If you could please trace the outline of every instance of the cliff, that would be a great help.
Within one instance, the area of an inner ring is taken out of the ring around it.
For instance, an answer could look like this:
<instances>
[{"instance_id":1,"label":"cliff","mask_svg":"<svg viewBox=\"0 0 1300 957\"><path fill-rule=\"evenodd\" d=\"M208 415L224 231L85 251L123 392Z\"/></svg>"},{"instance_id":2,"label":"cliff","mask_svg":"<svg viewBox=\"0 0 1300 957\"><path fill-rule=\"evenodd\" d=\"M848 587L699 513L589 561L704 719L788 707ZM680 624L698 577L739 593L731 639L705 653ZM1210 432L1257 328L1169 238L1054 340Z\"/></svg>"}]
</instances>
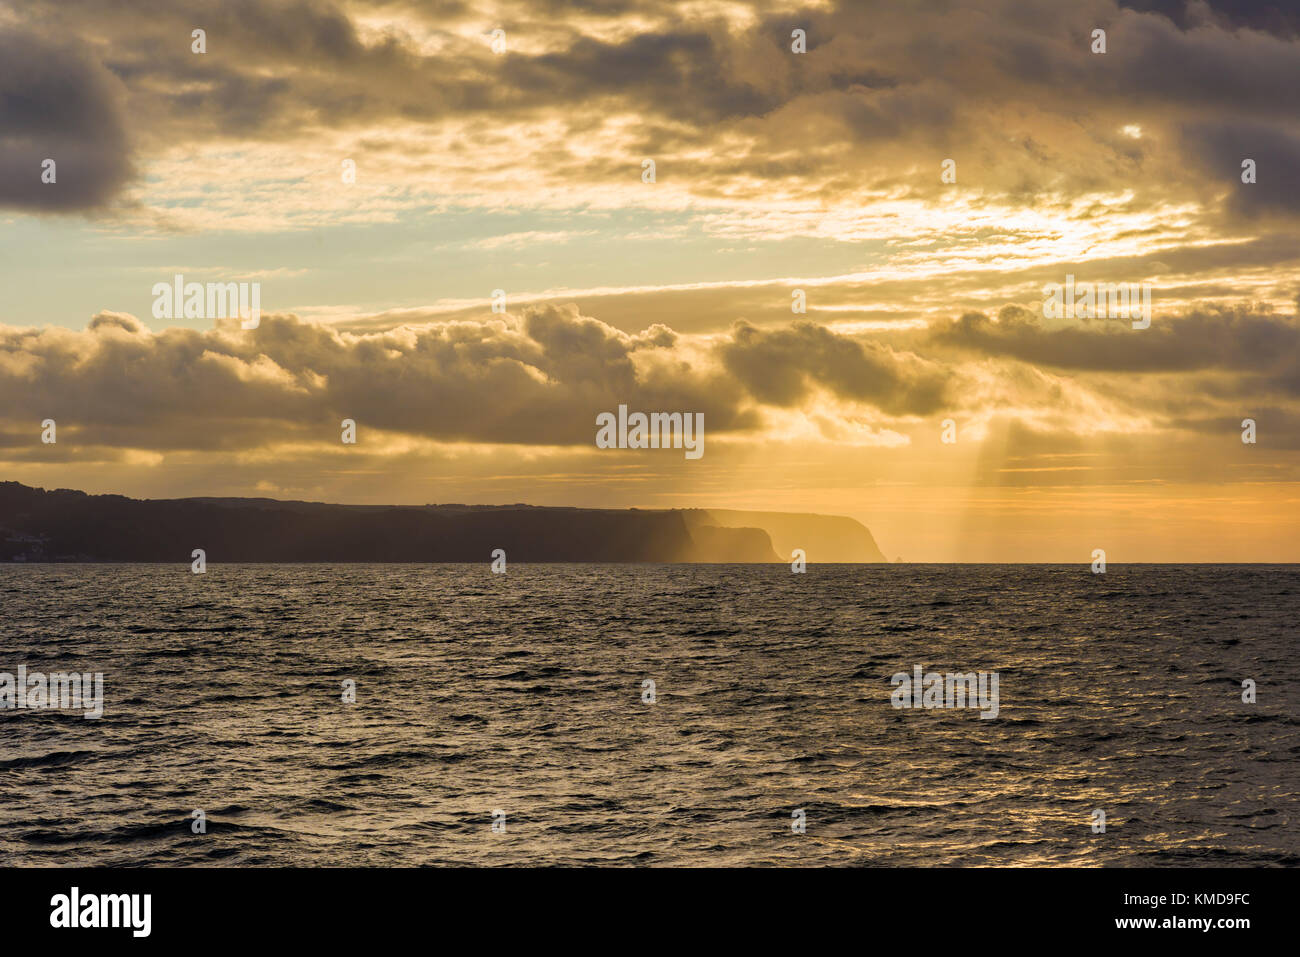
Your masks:
<instances>
[{"instance_id":1,"label":"cliff","mask_svg":"<svg viewBox=\"0 0 1300 957\"><path fill-rule=\"evenodd\" d=\"M688 512L688 526L694 523L709 524L730 529L745 526L759 527L767 532L781 561L789 561L794 548L803 549L809 563L882 563L887 561L868 528L853 519L839 516L797 513L781 513L707 509Z\"/></svg>"},{"instance_id":2,"label":"cliff","mask_svg":"<svg viewBox=\"0 0 1300 957\"><path fill-rule=\"evenodd\" d=\"M515 505L356 506L260 499L208 498L141 500L62 489L51 491L0 481L0 561L189 562L192 549L203 548L210 562L488 562L494 548L504 548L509 562L788 562L790 547L805 547L810 561L865 560L821 557L812 542L825 542L836 528L842 538L871 534L852 520L832 517L722 511L558 508ZM802 519L811 519L808 533L799 532Z\"/></svg>"}]
</instances>

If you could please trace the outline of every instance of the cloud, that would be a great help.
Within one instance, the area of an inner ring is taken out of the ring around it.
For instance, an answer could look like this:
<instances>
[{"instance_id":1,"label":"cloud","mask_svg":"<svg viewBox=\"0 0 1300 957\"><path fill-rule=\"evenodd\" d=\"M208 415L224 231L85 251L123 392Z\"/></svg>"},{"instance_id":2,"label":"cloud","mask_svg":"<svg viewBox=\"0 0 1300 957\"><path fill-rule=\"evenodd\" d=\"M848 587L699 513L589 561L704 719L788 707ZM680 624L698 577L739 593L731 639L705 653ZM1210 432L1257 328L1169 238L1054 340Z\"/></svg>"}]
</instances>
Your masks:
<instances>
[{"instance_id":1,"label":"cloud","mask_svg":"<svg viewBox=\"0 0 1300 957\"><path fill-rule=\"evenodd\" d=\"M891 415L927 415L943 409L947 402L945 369L911 354L902 354L883 344L842 336L811 322L797 322L784 330L761 330L743 321L734 325L730 339L718 347L726 368L757 400L777 406L793 406L806 400L815 388L823 388L839 398L867 403Z\"/></svg>"},{"instance_id":2,"label":"cloud","mask_svg":"<svg viewBox=\"0 0 1300 957\"><path fill-rule=\"evenodd\" d=\"M1300 326L1293 317L1257 310L1202 306L1135 331L1121 321L1093 321L1046 329L1038 315L1013 304L995 318L973 311L923 330L861 329L838 331L805 320L760 328L742 319L721 334L682 334L659 322L637 333L624 332L569 305L543 304L505 315L441 321L354 333L284 314L264 315L257 330L243 331L233 319L208 330L173 328L154 333L128 314L101 312L84 330L0 328L0 402L6 430L27 434L31 422L54 417L68 441L124 450L266 450L277 446L334 444L344 417L385 441L519 446L591 446L596 415L625 403L631 410L703 412L710 434L745 442L811 430L823 436L910 434L921 424L956 414L970 424L1007 416L1030 427L1084 435L1179 428L1178 422L1226 420L1265 405L1288 411L1282 422L1300 421Z\"/></svg>"},{"instance_id":3,"label":"cloud","mask_svg":"<svg viewBox=\"0 0 1300 957\"><path fill-rule=\"evenodd\" d=\"M174 328L154 333L129 314L101 313L81 332L55 328L20 330L0 327L0 402L12 427L50 417L75 441L139 449L256 449L282 443L332 443L343 418L354 418L362 429L428 441L524 445L591 445L596 415L625 403L631 410L702 412L711 435L746 434L763 428L767 411L796 411L814 416L828 435L830 418L840 414L853 431L877 429L898 417L926 416L946 408L958 371L885 344L838 334L804 321L767 331L739 321L726 336L682 336L660 323L631 335L567 306L544 305L485 320L457 320L355 335L284 314L263 316L259 328L245 333L233 320L206 331Z\"/></svg>"},{"instance_id":4,"label":"cloud","mask_svg":"<svg viewBox=\"0 0 1300 957\"><path fill-rule=\"evenodd\" d=\"M959 183L977 188L979 205L1036 208L1058 191L1133 189L1142 210L1177 200L1214 205L1204 190L1214 177L1180 165L1178 130L1186 123L1214 124L1245 118L1295 132L1289 92L1300 79L1300 42L1287 32L1237 28L1292 18L1268 16L1265 6L1236 20L1210 15L1179 27L1172 4L1121 7L1108 0L1087 0L1064 11L1055 0L1000 0L919 8L909 0L829 4L794 10L773 3L736 7L654 2L567 6L561 19L534 2L501 3L495 16L512 38L509 54L491 54L481 13L460 2L428 6L195 0L118 9L78 0L32 0L24 16L47 33L95 31L106 38L105 62L127 94L132 131L156 156L183 144L237 142L308 147L325 132L360 136L362 168L402 173L412 201L428 198L428 188L402 158L413 149L438 148L430 163L448 192L500 194L502 168L535 185L539 197L562 185L576 192L623 182L644 154L659 158L664 189L637 193L636 202L663 201L675 189L716 205L803 200L851 211L885 195L931 205L945 197L936 164L949 155L959 159ZM1108 27L1111 43L1104 57L1090 53L1089 33L1100 22ZM65 69L67 85L92 98L97 78ZM209 53L191 55L187 36L196 24L208 31ZM793 24L808 30L810 52L794 56L788 46ZM454 132L449 144L415 142L419 130ZM475 139L474 163L456 162L466 136ZM1141 141L1118 134L1122 126L1141 126Z\"/></svg>"},{"instance_id":5,"label":"cloud","mask_svg":"<svg viewBox=\"0 0 1300 957\"><path fill-rule=\"evenodd\" d=\"M94 209L109 204L134 175L121 83L81 45L53 40L26 29L0 24L0 206L40 211L61 212ZM55 161L55 183L42 182L43 163L47 158Z\"/></svg>"},{"instance_id":6,"label":"cloud","mask_svg":"<svg viewBox=\"0 0 1300 957\"><path fill-rule=\"evenodd\" d=\"M120 330L135 336L147 334L147 327L139 320L127 313L105 311L93 316L87 327L87 331L92 333L109 330Z\"/></svg>"},{"instance_id":7,"label":"cloud","mask_svg":"<svg viewBox=\"0 0 1300 957\"><path fill-rule=\"evenodd\" d=\"M1300 11L1273 0L1119 0L1122 7L1147 12L1161 13L1184 30L1210 23L1220 24L1229 29L1247 28L1285 37L1300 36Z\"/></svg>"},{"instance_id":8,"label":"cloud","mask_svg":"<svg viewBox=\"0 0 1300 957\"><path fill-rule=\"evenodd\" d=\"M1149 329L1134 330L1128 320L1083 320L1066 328L1045 329L1041 315L1019 307L1007 307L1000 312L996 321L976 311L934 328L933 342L988 356L1008 357L1047 368L1125 373L1163 373L1214 370L1251 378L1266 378L1283 386L1300 368L1300 328L1295 317L1274 315L1271 311L1236 308L1201 307L1184 315L1155 319Z\"/></svg>"},{"instance_id":9,"label":"cloud","mask_svg":"<svg viewBox=\"0 0 1300 957\"><path fill-rule=\"evenodd\" d=\"M627 403L632 409L703 412L711 430L721 432L758 425L743 388L719 375L706 350L679 350L677 337L660 325L631 336L568 308L547 306L485 322L452 322L355 336L286 315L263 316L258 330L245 332L232 322L207 331L175 328L152 334L130 315L98 314L82 333L56 328L24 331L0 326L0 402L13 422L54 417L70 440L143 449L257 448L275 443L336 441L340 419L353 417L361 428L441 441L532 445L592 443L596 414Z\"/></svg>"},{"instance_id":10,"label":"cloud","mask_svg":"<svg viewBox=\"0 0 1300 957\"><path fill-rule=\"evenodd\" d=\"M1256 121L1230 119L1217 122L1189 124L1182 131L1183 141L1193 162L1199 163L1218 185L1219 190L1229 196L1228 207L1239 216L1248 218L1277 217L1300 214L1300 130L1289 131ZM1243 162L1250 158L1256 163L1256 182L1242 183ZM1300 86L1300 75L1293 82Z\"/></svg>"}]
</instances>

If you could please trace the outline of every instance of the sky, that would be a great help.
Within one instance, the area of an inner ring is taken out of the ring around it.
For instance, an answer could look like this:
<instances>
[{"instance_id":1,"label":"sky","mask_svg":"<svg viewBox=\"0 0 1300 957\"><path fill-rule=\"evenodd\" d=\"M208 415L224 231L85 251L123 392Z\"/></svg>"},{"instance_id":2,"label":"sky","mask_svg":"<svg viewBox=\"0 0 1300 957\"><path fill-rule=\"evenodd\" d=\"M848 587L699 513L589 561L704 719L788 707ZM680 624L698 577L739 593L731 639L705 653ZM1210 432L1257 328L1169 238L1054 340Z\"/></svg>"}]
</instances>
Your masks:
<instances>
[{"instance_id":1,"label":"sky","mask_svg":"<svg viewBox=\"0 0 1300 957\"><path fill-rule=\"evenodd\" d=\"M253 496L364 504L507 503L657 508L706 506L846 514L866 523L891 561L1089 563L1098 548L1112 561L1300 561L1300 111L1300 7L1261 0L1025 0L750 3L656 0L377 2L310 0L25 0L0 11L0 480L142 497ZM618 409L704 414L704 454L596 447L596 416ZM154 286L178 275L197 283L258 282L262 314L255 329L226 316L156 318ZM1047 289L1068 280L1150 288L1150 326L1121 317L1048 314ZM356 422L356 443L341 441L343 419Z\"/></svg>"}]
</instances>

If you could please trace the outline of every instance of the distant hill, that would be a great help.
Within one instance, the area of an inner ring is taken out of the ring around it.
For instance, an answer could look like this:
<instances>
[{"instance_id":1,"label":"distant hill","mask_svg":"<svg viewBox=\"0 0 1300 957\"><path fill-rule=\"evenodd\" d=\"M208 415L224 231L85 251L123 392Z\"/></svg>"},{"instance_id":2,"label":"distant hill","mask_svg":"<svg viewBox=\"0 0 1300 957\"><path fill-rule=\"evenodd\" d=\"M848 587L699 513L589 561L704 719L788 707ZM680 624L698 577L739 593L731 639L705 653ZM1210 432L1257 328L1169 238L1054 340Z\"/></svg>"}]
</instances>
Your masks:
<instances>
[{"instance_id":1,"label":"distant hill","mask_svg":"<svg viewBox=\"0 0 1300 957\"><path fill-rule=\"evenodd\" d=\"M776 551L783 561L790 561L791 552L797 548L806 552L808 562L835 563L883 563L887 561L867 527L848 517L815 514L759 512L718 509L699 510L704 518L698 519L729 529L745 526L762 528L767 532Z\"/></svg>"},{"instance_id":2,"label":"distant hill","mask_svg":"<svg viewBox=\"0 0 1300 957\"><path fill-rule=\"evenodd\" d=\"M488 562L493 549L504 548L509 562L697 562L740 563L788 562L791 547L804 547L810 561L884 561L867 530L854 520L829 516L713 510L586 509L507 505L354 506L266 499L212 498L141 500L62 489L51 491L0 481L0 561L188 562L193 548L203 548L209 562Z\"/></svg>"}]
</instances>

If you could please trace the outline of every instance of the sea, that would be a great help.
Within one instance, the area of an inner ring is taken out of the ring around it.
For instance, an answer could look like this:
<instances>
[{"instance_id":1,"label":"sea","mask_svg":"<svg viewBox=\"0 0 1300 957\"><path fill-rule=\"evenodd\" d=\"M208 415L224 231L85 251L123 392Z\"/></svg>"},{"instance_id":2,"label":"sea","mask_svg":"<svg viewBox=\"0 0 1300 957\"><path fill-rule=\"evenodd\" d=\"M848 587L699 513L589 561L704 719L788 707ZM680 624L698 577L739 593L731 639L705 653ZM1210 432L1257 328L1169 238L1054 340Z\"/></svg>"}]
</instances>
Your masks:
<instances>
[{"instance_id":1,"label":"sea","mask_svg":"<svg viewBox=\"0 0 1300 957\"><path fill-rule=\"evenodd\" d=\"M1114 565L1095 575L1087 565L811 565L800 575L784 565L510 564L501 575L478 565L221 565L34 564L0 566L0 673L102 673L102 717L64 708L0 709L0 865L211 866L1294 866L1300 863L1300 669L1297 653L1300 565ZM928 709L897 688L920 673L997 675L997 715L954 697Z\"/></svg>"}]
</instances>

